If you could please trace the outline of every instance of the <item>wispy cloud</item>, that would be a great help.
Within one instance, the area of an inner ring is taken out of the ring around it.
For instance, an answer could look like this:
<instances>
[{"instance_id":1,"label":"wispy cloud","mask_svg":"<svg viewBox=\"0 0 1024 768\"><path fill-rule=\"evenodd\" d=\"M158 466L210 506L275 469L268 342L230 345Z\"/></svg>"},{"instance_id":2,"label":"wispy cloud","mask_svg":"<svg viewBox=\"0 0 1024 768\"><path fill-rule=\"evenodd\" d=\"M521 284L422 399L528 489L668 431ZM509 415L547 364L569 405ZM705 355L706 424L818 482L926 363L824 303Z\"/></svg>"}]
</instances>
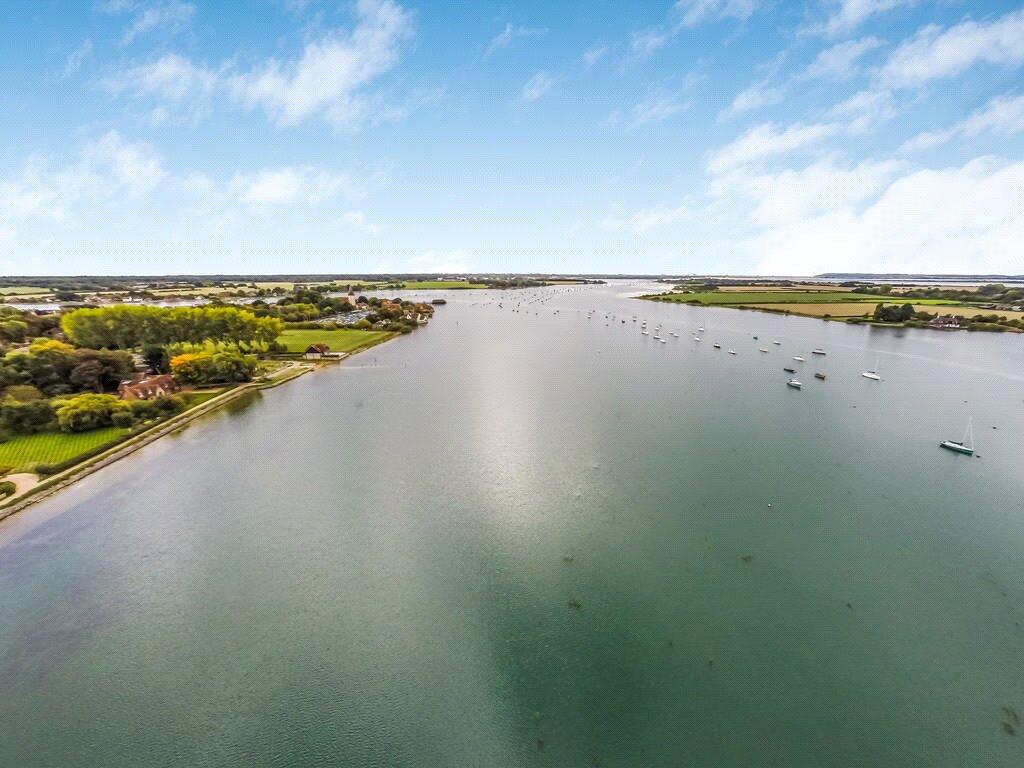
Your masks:
<instances>
[{"instance_id":1,"label":"wispy cloud","mask_svg":"<svg viewBox=\"0 0 1024 768\"><path fill-rule=\"evenodd\" d=\"M545 34L548 30L537 28L531 28L515 25L511 23L506 23L505 28L491 39L484 53L484 59L488 58L497 52L509 47L516 39L534 37Z\"/></svg>"},{"instance_id":2,"label":"wispy cloud","mask_svg":"<svg viewBox=\"0 0 1024 768\"><path fill-rule=\"evenodd\" d=\"M683 94L675 93L657 93L651 95L634 105L631 110L629 119L626 124L627 128L632 130L649 123L662 121L687 109L691 105L691 101Z\"/></svg>"},{"instance_id":3,"label":"wispy cloud","mask_svg":"<svg viewBox=\"0 0 1024 768\"><path fill-rule=\"evenodd\" d=\"M803 150L814 146L842 131L843 125L836 123L819 123L811 124L795 123L785 127L775 123L765 123L752 128L729 144L711 154L707 164L708 170L714 174L720 174L738 167Z\"/></svg>"},{"instance_id":4,"label":"wispy cloud","mask_svg":"<svg viewBox=\"0 0 1024 768\"><path fill-rule=\"evenodd\" d=\"M157 30L173 33L181 30L190 24L196 12L195 5L179 0L159 0L155 2L137 2L133 0L110 0L98 6L101 11L111 14L131 14L131 19L121 38L121 45L129 45L142 35Z\"/></svg>"},{"instance_id":5,"label":"wispy cloud","mask_svg":"<svg viewBox=\"0 0 1024 768\"><path fill-rule=\"evenodd\" d=\"M593 47L585 52L581 58L584 64L588 67L592 66L607 55L609 51L609 47L605 45L599 45Z\"/></svg>"},{"instance_id":6,"label":"wispy cloud","mask_svg":"<svg viewBox=\"0 0 1024 768\"><path fill-rule=\"evenodd\" d=\"M676 0L664 24L660 26L643 30L636 30L632 33L630 46L633 55L643 57L653 53L666 45L684 30L708 21L728 19L745 20L755 13L761 5L760 0Z\"/></svg>"},{"instance_id":7,"label":"wispy cloud","mask_svg":"<svg viewBox=\"0 0 1024 768\"><path fill-rule=\"evenodd\" d=\"M834 0L830 4L834 9L824 24L816 30L829 35L836 35L847 33L856 28L873 16L878 15L902 6L910 6L915 4L920 0Z\"/></svg>"},{"instance_id":8,"label":"wispy cloud","mask_svg":"<svg viewBox=\"0 0 1024 768\"><path fill-rule=\"evenodd\" d=\"M750 111L781 102L785 95L785 86L773 86L762 82L754 84L737 94L727 109L722 112L721 118L731 118Z\"/></svg>"},{"instance_id":9,"label":"wispy cloud","mask_svg":"<svg viewBox=\"0 0 1024 768\"><path fill-rule=\"evenodd\" d=\"M865 37L857 40L849 40L835 45L820 52L806 69L803 76L809 79L820 78L824 79L843 80L851 78L859 72L858 63L865 55L883 45L883 41L875 37Z\"/></svg>"},{"instance_id":10,"label":"wispy cloud","mask_svg":"<svg viewBox=\"0 0 1024 768\"><path fill-rule=\"evenodd\" d=\"M87 38L73 51L68 55L62 75L65 78L75 74L80 71L83 63L91 54L93 47L92 40Z\"/></svg>"},{"instance_id":11,"label":"wispy cloud","mask_svg":"<svg viewBox=\"0 0 1024 768\"><path fill-rule=\"evenodd\" d=\"M602 220L601 225L604 229L613 230L626 230L638 233L644 233L654 228L668 224L693 219L697 212L686 203L678 206L654 206L638 210L630 214L624 215L611 215Z\"/></svg>"},{"instance_id":12,"label":"wispy cloud","mask_svg":"<svg viewBox=\"0 0 1024 768\"><path fill-rule=\"evenodd\" d=\"M959 136L973 137L990 131L1006 135L1024 132L1024 95L1003 95L994 98L966 119L945 129L921 133L904 143L902 150L908 152L930 149L942 145Z\"/></svg>"},{"instance_id":13,"label":"wispy cloud","mask_svg":"<svg viewBox=\"0 0 1024 768\"><path fill-rule=\"evenodd\" d=\"M269 59L247 70L241 69L229 62L213 65L193 62L177 54L168 54L153 62L136 66L107 79L104 84L113 92L158 98L165 108L184 110L190 115L202 114L211 106L215 97L224 96L234 104L247 108L260 108L280 126L295 125L311 118L320 118L334 125L351 127L374 117L386 119L403 114L402 110L395 111L367 93L367 88L397 63L403 43L413 36L412 16L392 0L359 0L356 6L357 24L352 30L335 29L306 44L300 56L291 60Z\"/></svg>"},{"instance_id":14,"label":"wispy cloud","mask_svg":"<svg viewBox=\"0 0 1024 768\"><path fill-rule=\"evenodd\" d=\"M113 199L128 199L143 196L163 181L168 175L161 159L148 143L127 141L116 131L111 131L79 148L76 159L62 167L55 167L49 159L36 157L27 160L18 174L0 180L0 228L12 233L17 223L33 219L63 221L81 205L95 205Z\"/></svg>"},{"instance_id":15,"label":"wispy cloud","mask_svg":"<svg viewBox=\"0 0 1024 768\"><path fill-rule=\"evenodd\" d=\"M883 86L905 88L923 85L931 80L956 76L978 63L1014 66L1024 62L1024 8L990 21L979 22L967 20L946 29L934 24L926 26L897 48L882 67L877 77Z\"/></svg>"},{"instance_id":16,"label":"wispy cloud","mask_svg":"<svg viewBox=\"0 0 1024 768\"><path fill-rule=\"evenodd\" d=\"M523 86L519 98L519 102L528 104L537 101L557 83L557 79L546 71L539 71Z\"/></svg>"}]
</instances>

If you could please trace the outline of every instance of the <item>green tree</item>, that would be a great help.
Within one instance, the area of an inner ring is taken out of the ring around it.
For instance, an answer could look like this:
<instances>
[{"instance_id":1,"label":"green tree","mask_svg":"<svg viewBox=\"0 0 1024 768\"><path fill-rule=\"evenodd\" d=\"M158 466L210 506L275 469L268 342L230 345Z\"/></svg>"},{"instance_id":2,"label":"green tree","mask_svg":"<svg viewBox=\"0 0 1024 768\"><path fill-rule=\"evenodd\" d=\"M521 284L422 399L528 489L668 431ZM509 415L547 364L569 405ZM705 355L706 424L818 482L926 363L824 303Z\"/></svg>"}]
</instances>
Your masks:
<instances>
[{"instance_id":1,"label":"green tree","mask_svg":"<svg viewBox=\"0 0 1024 768\"><path fill-rule=\"evenodd\" d=\"M55 400L53 404L60 430L67 432L80 432L112 425L114 413L131 413L130 406L112 395L104 394L86 393L67 398Z\"/></svg>"}]
</instances>

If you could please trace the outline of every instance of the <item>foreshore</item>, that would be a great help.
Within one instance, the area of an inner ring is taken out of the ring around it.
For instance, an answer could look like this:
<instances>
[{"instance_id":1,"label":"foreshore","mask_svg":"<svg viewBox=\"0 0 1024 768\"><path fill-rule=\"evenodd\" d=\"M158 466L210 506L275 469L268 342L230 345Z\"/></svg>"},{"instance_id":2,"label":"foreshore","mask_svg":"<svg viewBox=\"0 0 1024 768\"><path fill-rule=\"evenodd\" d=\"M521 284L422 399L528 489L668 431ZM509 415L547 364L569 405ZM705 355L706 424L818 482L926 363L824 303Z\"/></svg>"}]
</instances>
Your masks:
<instances>
[{"instance_id":1,"label":"foreshore","mask_svg":"<svg viewBox=\"0 0 1024 768\"><path fill-rule=\"evenodd\" d=\"M230 389L186 411L154 425L149 429L113 446L107 450L68 469L49 477L23 492L8 498L0 507L0 522L9 517L77 482L97 471L163 437L182 428L189 423L245 395L258 391L279 386L317 369L320 365L297 362L280 369L262 381L253 381Z\"/></svg>"}]
</instances>

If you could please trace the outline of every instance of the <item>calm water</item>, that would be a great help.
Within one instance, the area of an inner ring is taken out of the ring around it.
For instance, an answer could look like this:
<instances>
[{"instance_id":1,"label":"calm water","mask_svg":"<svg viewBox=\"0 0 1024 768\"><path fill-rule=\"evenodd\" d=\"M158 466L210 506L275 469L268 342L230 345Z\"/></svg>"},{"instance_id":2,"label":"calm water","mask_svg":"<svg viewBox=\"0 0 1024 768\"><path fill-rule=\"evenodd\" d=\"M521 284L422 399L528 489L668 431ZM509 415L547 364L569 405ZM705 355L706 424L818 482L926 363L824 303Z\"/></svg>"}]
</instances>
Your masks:
<instances>
[{"instance_id":1,"label":"calm water","mask_svg":"<svg viewBox=\"0 0 1024 768\"><path fill-rule=\"evenodd\" d=\"M1007 735L1003 707L1024 711L1024 338L875 329L730 310L661 305L629 299L624 285L498 294L454 292L428 328L212 416L0 525L0 765L7 766L629 766L1020 766L1024 760L1024 725ZM958 437L973 414L979 460L941 451L938 441ZM634 313L681 333L664 345L641 335ZM804 391L788 390L783 365L800 366ZM858 376L879 358L882 384Z\"/></svg>"}]
</instances>

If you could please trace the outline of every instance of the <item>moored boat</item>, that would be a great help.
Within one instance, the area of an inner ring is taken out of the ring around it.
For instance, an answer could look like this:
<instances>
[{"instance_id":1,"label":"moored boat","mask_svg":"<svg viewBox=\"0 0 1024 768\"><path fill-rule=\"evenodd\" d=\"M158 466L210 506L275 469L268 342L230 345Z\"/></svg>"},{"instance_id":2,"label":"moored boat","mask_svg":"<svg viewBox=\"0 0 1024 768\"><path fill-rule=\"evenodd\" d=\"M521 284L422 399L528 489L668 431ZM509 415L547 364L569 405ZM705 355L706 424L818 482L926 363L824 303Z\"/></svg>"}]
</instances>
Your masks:
<instances>
[{"instance_id":1,"label":"moored boat","mask_svg":"<svg viewBox=\"0 0 1024 768\"><path fill-rule=\"evenodd\" d=\"M966 430L961 441L947 440L940 443L940 447L944 448L948 450L966 455L974 455L972 419L969 418Z\"/></svg>"},{"instance_id":2,"label":"moored boat","mask_svg":"<svg viewBox=\"0 0 1024 768\"><path fill-rule=\"evenodd\" d=\"M817 371L814 375L815 378L821 380L825 380L826 378L826 374L818 372Z\"/></svg>"},{"instance_id":3,"label":"moored boat","mask_svg":"<svg viewBox=\"0 0 1024 768\"><path fill-rule=\"evenodd\" d=\"M870 380L879 381L881 380L880 376L877 372L878 366L878 360L876 357L876 364L874 368L867 371L862 372L861 376Z\"/></svg>"},{"instance_id":4,"label":"moored boat","mask_svg":"<svg viewBox=\"0 0 1024 768\"><path fill-rule=\"evenodd\" d=\"M795 373L795 369L790 367L784 367L784 371L788 373Z\"/></svg>"},{"instance_id":5,"label":"moored boat","mask_svg":"<svg viewBox=\"0 0 1024 768\"><path fill-rule=\"evenodd\" d=\"M802 383L795 379L790 379L786 382L789 387L797 389L802 389Z\"/></svg>"},{"instance_id":6,"label":"moored boat","mask_svg":"<svg viewBox=\"0 0 1024 768\"><path fill-rule=\"evenodd\" d=\"M795 356L794 355L793 360L800 362L805 362L805 358L804 358L800 356Z\"/></svg>"}]
</instances>

